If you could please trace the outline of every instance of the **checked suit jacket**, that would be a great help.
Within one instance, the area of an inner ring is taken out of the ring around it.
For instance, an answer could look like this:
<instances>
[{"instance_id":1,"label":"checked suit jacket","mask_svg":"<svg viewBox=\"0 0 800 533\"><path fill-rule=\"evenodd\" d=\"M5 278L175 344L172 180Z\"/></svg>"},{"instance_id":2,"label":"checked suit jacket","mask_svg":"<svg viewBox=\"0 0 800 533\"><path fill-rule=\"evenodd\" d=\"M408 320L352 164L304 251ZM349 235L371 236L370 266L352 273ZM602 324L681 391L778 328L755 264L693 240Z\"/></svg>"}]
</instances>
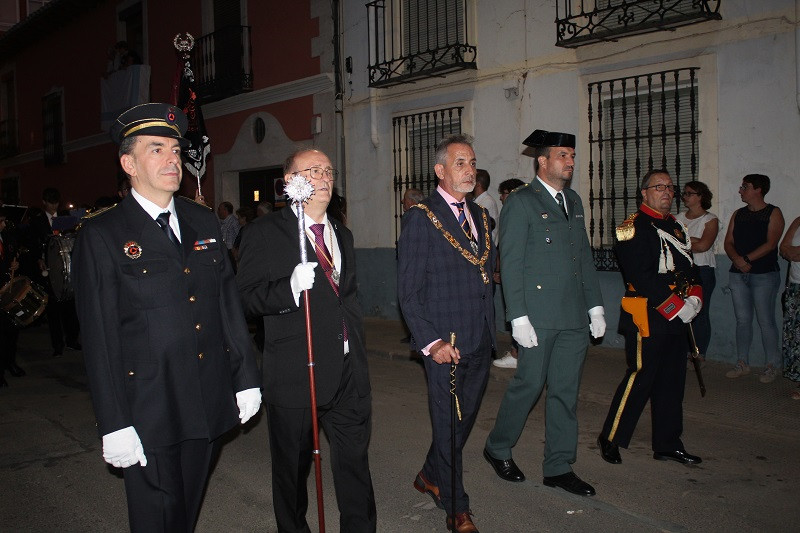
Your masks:
<instances>
[{"instance_id":1,"label":"checked suit jacket","mask_svg":"<svg viewBox=\"0 0 800 533\"><path fill-rule=\"evenodd\" d=\"M73 254L77 309L82 327L83 352L100 436L133 425L146 448L172 445L188 439L214 439L239 423L235 392L261 386L254 348L245 321L228 254L221 237L217 218L210 209L185 198L175 197L175 207L181 231L181 250L176 247L132 195L125 198L119 204L86 220L79 231Z\"/></svg>"},{"instance_id":2,"label":"checked suit jacket","mask_svg":"<svg viewBox=\"0 0 800 533\"><path fill-rule=\"evenodd\" d=\"M240 244L237 280L247 315L264 319L265 337L263 356L264 394L267 402L281 407L294 408L310 407L310 400L304 295L300 295L299 306L295 302L290 286L290 277L300 258L297 216L288 207L258 218L248 226ZM342 320L347 326L351 367L359 396L363 397L371 393L364 341L362 311L357 296L356 270L353 235L342 223L329 217L341 251L339 296L336 295L320 265L315 268L315 282L309 291L317 405L324 405L330 402L338 390L343 369L344 351ZM318 262L313 244L304 239L308 262Z\"/></svg>"},{"instance_id":3,"label":"checked suit jacket","mask_svg":"<svg viewBox=\"0 0 800 533\"><path fill-rule=\"evenodd\" d=\"M492 283L484 283L478 266L473 265L457 250L431 221L423 209L415 205L402 216L402 229L398 244L398 292L401 309L412 336L411 349L420 350L437 339L448 341L450 332L456 332L456 345L462 353L471 353L476 350L486 327L490 331L493 345L495 341L494 309ZM463 249L471 251L468 239L461 228L449 205L437 191L422 202L441 223L442 227L453 236ZM478 231L478 259L486 249L485 233L489 230L484 223L483 214L486 210L471 201L465 201ZM488 280L492 279L496 251L489 238L489 254L484 266Z\"/></svg>"}]
</instances>

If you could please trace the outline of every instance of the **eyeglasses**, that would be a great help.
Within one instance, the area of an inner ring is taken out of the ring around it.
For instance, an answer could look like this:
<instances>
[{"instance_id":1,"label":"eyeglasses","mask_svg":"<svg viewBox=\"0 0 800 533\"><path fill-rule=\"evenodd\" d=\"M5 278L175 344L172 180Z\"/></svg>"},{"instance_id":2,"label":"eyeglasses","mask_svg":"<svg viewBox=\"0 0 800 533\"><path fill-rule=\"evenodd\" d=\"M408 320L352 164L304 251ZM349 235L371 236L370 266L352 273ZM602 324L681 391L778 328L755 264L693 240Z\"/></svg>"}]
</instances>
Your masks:
<instances>
[{"instance_id":1,"label":"eyeglasses","mask_svg":"<svg viewBox=\"0 0 800 533\"><path fill-rule=\"evenodd\" d=\"M741 191L744 191L752 187L752 185L750 184L744 184L737 188Z\"/></svg>"},{"instance_id":2,"label":"eyeglasses","mask_svg":"<svg viewBox=\"0 0 800 533\"><path fill-rule=\"evenodd\" d=\"M668 189L670 192L675 193L678 191L678 188L674 185L657 184L649 187L644 187L643 190L650 189L654 189L658 192L663 192Z\"/></svg>"},{"instance_id":3,"label":"eyeglasses","mask_svg":"<svg viewBox=\"0 0 800 533\"><path fill-rule=\"evenodd\" d=\"M686 191L686 190L681 193L682 198L683 197L695 195L699 196L701 194L699 193L690 191Z\"/></svg>"},{"instance_id":4,"label":"eyeglasses","mask_svg":"<svg viewBox=\"0 0 800 533\"><path fill-rule=\"evenodd\" d=\"M338 170L331 168L323 168L318 166L314 166L303 170L297 171L295 173L305 172L309 172L309 176L315 180L319 180L323 179L323 175L327 175L331 180L335 181L338 176Z\"/></svg>"}]
</instances>

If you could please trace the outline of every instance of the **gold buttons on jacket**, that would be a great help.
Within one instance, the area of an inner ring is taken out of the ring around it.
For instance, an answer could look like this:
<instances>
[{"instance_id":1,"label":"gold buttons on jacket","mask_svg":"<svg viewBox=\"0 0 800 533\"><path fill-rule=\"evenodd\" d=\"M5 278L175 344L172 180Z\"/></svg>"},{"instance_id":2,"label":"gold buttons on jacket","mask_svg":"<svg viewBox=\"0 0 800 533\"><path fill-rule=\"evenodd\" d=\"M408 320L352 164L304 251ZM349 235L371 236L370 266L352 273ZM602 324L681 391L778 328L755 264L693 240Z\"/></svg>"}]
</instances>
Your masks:
<instances>
[{"instance_id":1,"label":"gold buttons on jacket","mask_svg":"<svg viewBox=\"0 0 800 533\"><path fill-rule=\"evenodd\" d=\"M149 271L145 268L143 270L142 268L142 273L145 274Z\"/></svg>"},{"instance_id":2,"label":"gold buttons on jacket","mask_svg":"<svg viewBox=\"0 0 800 533\"><path fill-rule=\"evenodd\" d=\"M135 374L133 370L130 370L128 373L129 376L134 376L134 374Z\"/></svg>"},{"instance_id":3,"label":"gold buttons on jacket","mask_svg":"<svg viewBox=\"0 0 800 533\"><path fill-rule=\"evenodd\" d=\"M193 303L194 302L196 301L196 297L193 295L189 297L189 301Z\"/></svg>"},{"instance_id":4,"label":"gold buttons on jacket","mask_svg":"<svg viewBox=\"0 0 800 533\"><path fill-rule=\"evenodd\" d=\"M198 354L198 358L202 360L204 356L204 352L203 354L202 352Z\"/></svg>"},{"instance_id":5,"label":"gold buttons on jacket","mask_svg":"<svg viewBox=\"0 0 800 533\"><path fill-rule=\"evenodd\" d=\"M198 323L195 325L195 329L198 331L200 331L202 326L200 325L202 324Z\"/></svg>"},{"instance_id":6,"label":"gold buttons on jacket","mask_svg":"<svg viewBox=\"0 0 800 533\"><path fill-rule=\"evenodd\" d=\"M191 271L189 267L187 267L184 269L184 273L186 274L189 274Z\"/></svg>"}]
</instances>

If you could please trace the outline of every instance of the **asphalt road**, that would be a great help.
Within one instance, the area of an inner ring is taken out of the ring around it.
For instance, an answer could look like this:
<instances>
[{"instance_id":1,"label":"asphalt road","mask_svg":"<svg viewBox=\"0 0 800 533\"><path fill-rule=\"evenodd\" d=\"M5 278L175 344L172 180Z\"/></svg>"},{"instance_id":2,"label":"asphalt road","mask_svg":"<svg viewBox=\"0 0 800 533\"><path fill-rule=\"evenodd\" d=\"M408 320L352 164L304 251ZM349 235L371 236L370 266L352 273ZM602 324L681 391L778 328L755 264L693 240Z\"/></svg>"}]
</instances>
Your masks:
<instances>
[{"instance_id":1,"label":"asphalt road","mask_svg":"<svg viewBox=\"0 0 800 533\"><path fill-rule=\"evenodd\" d=\"M495 368L465 454L465 482L478 528L486 532L680 532L685 531L736 532L799 531L798 483L800 479L800 402L788 399L793 384L782 379L764 386L752 375L732 381L724 377L727 366L709 362L704 370L709 395L701 399L693 375L687 376L684 441L689 452L703 456L703 464L691 467L651 459L649 414L643 414L630 449L622 451L623 464L613 466L601 460L595 441L613 391L623 372L622 351L592 347L586 360L578 412L581 428L576 473L595 487L598 495L587 499L542 485L540 464L543 451L543 404L534 409L513 457L529 479L522 483L507 483L498 478L480 454L505 388L513 372ZM27 532L127 531L124 490L120 473L103 462L89 399L81 352L67 352L58 360L51 357L46 326L36 326L22 331L18 361L29 373L20 379L5 375L11 386L0 391L0 531ZM368 319L367 332L373 395L373 434L370 456L377 503L379 532L414 532L445 531L445 514L411 486L431 439L423 368L399 341L404 334L399 322ZM251 424L230 434L211 478L197 532L250 532L277 531L271 506L270 464L264 411ZM326 444L322 439L326 531L338 532L338 518ZM312 503L308 515L312 531L317 531L313 473L308 485Z\"/></svg>"}]
</instances>

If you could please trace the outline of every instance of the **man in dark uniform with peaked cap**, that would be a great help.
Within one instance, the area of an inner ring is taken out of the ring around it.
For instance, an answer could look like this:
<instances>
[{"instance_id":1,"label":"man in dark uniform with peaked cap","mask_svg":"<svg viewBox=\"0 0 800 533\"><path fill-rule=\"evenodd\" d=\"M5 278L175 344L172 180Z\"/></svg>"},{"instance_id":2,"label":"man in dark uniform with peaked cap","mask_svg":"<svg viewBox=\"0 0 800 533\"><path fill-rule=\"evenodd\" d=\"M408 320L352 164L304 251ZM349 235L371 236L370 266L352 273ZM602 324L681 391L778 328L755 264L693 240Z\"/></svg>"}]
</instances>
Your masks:
<instances>
[{"instance_id":1,"label":"man in dark uniform with peaked cap","mask_svg":"<svg viewBox=\"0 0 800 533\"><path fill-rule=\"evenodd\" d=\"M589 496L596 494L593 487L579 478L570 467L576 461L578 433L577 404L581 373L590 337L601 338L605 331L604 309L597 275L586 231L583 206L580 197L569 186L573 176L575 157L575 136L570 134L537 130L522 142L533 149L536 177L529 185L518 188L507 197L501 214L500 239L503 290L513 337L520 345L516 374L509 384L499 409L495 425L487 439L484 456L503 480L519 482L526 479L513 460L511 452L521 435L530 412L547 384L544 460L542 467L544 485L561 488L575 494Z\"/></svg>"},{"instance_id":2,"label":"man in dark uniform with peaked cap","mask_svg":"<svg viewBox=\"0 0 800 533\"><path fill-rule=\"evenodd\" d=\"M261 380L226 248L222 242L218 222L211 210L184 198L174 197L182 177L181 150L188 121L182 111L166 104L150 103L137 106L121 114L112 126L111 137L119 146L120 165L131 178L132 192L118 204L86 220L78 236L73 256L77 305L81 323L85 325L83 347L93 404L106 462L123 469L132 532L188 532L194 529L211 463L218 450L220 436L259 411Z\"/></svg>"},{"instance_id":3,"label":"man in dark uniform with peaked cap","mask_svg":"<svg viewBox=\"0 0 800 533\"><path fill-rule=\"evenodd\" d=\"M642 178L641 189L643 200L638 211L626 219L616 230L617 241L614 248L626 287L618 329L625 337L627 370L614 396L598 442L603 459L612 464L622 463L618 447L627 448L640 415L649 399L652 413L652 446L656 460L671 460L686 464L699 464L702 458L687 453L680 438L682 433L682 406L685 384L688 343L687 324L697 315L702 305L702 290L699 284L691 253L691 242L683 225L669 212L677 190L666 170L651 170Z\"/></svg>"}]
</instances>

